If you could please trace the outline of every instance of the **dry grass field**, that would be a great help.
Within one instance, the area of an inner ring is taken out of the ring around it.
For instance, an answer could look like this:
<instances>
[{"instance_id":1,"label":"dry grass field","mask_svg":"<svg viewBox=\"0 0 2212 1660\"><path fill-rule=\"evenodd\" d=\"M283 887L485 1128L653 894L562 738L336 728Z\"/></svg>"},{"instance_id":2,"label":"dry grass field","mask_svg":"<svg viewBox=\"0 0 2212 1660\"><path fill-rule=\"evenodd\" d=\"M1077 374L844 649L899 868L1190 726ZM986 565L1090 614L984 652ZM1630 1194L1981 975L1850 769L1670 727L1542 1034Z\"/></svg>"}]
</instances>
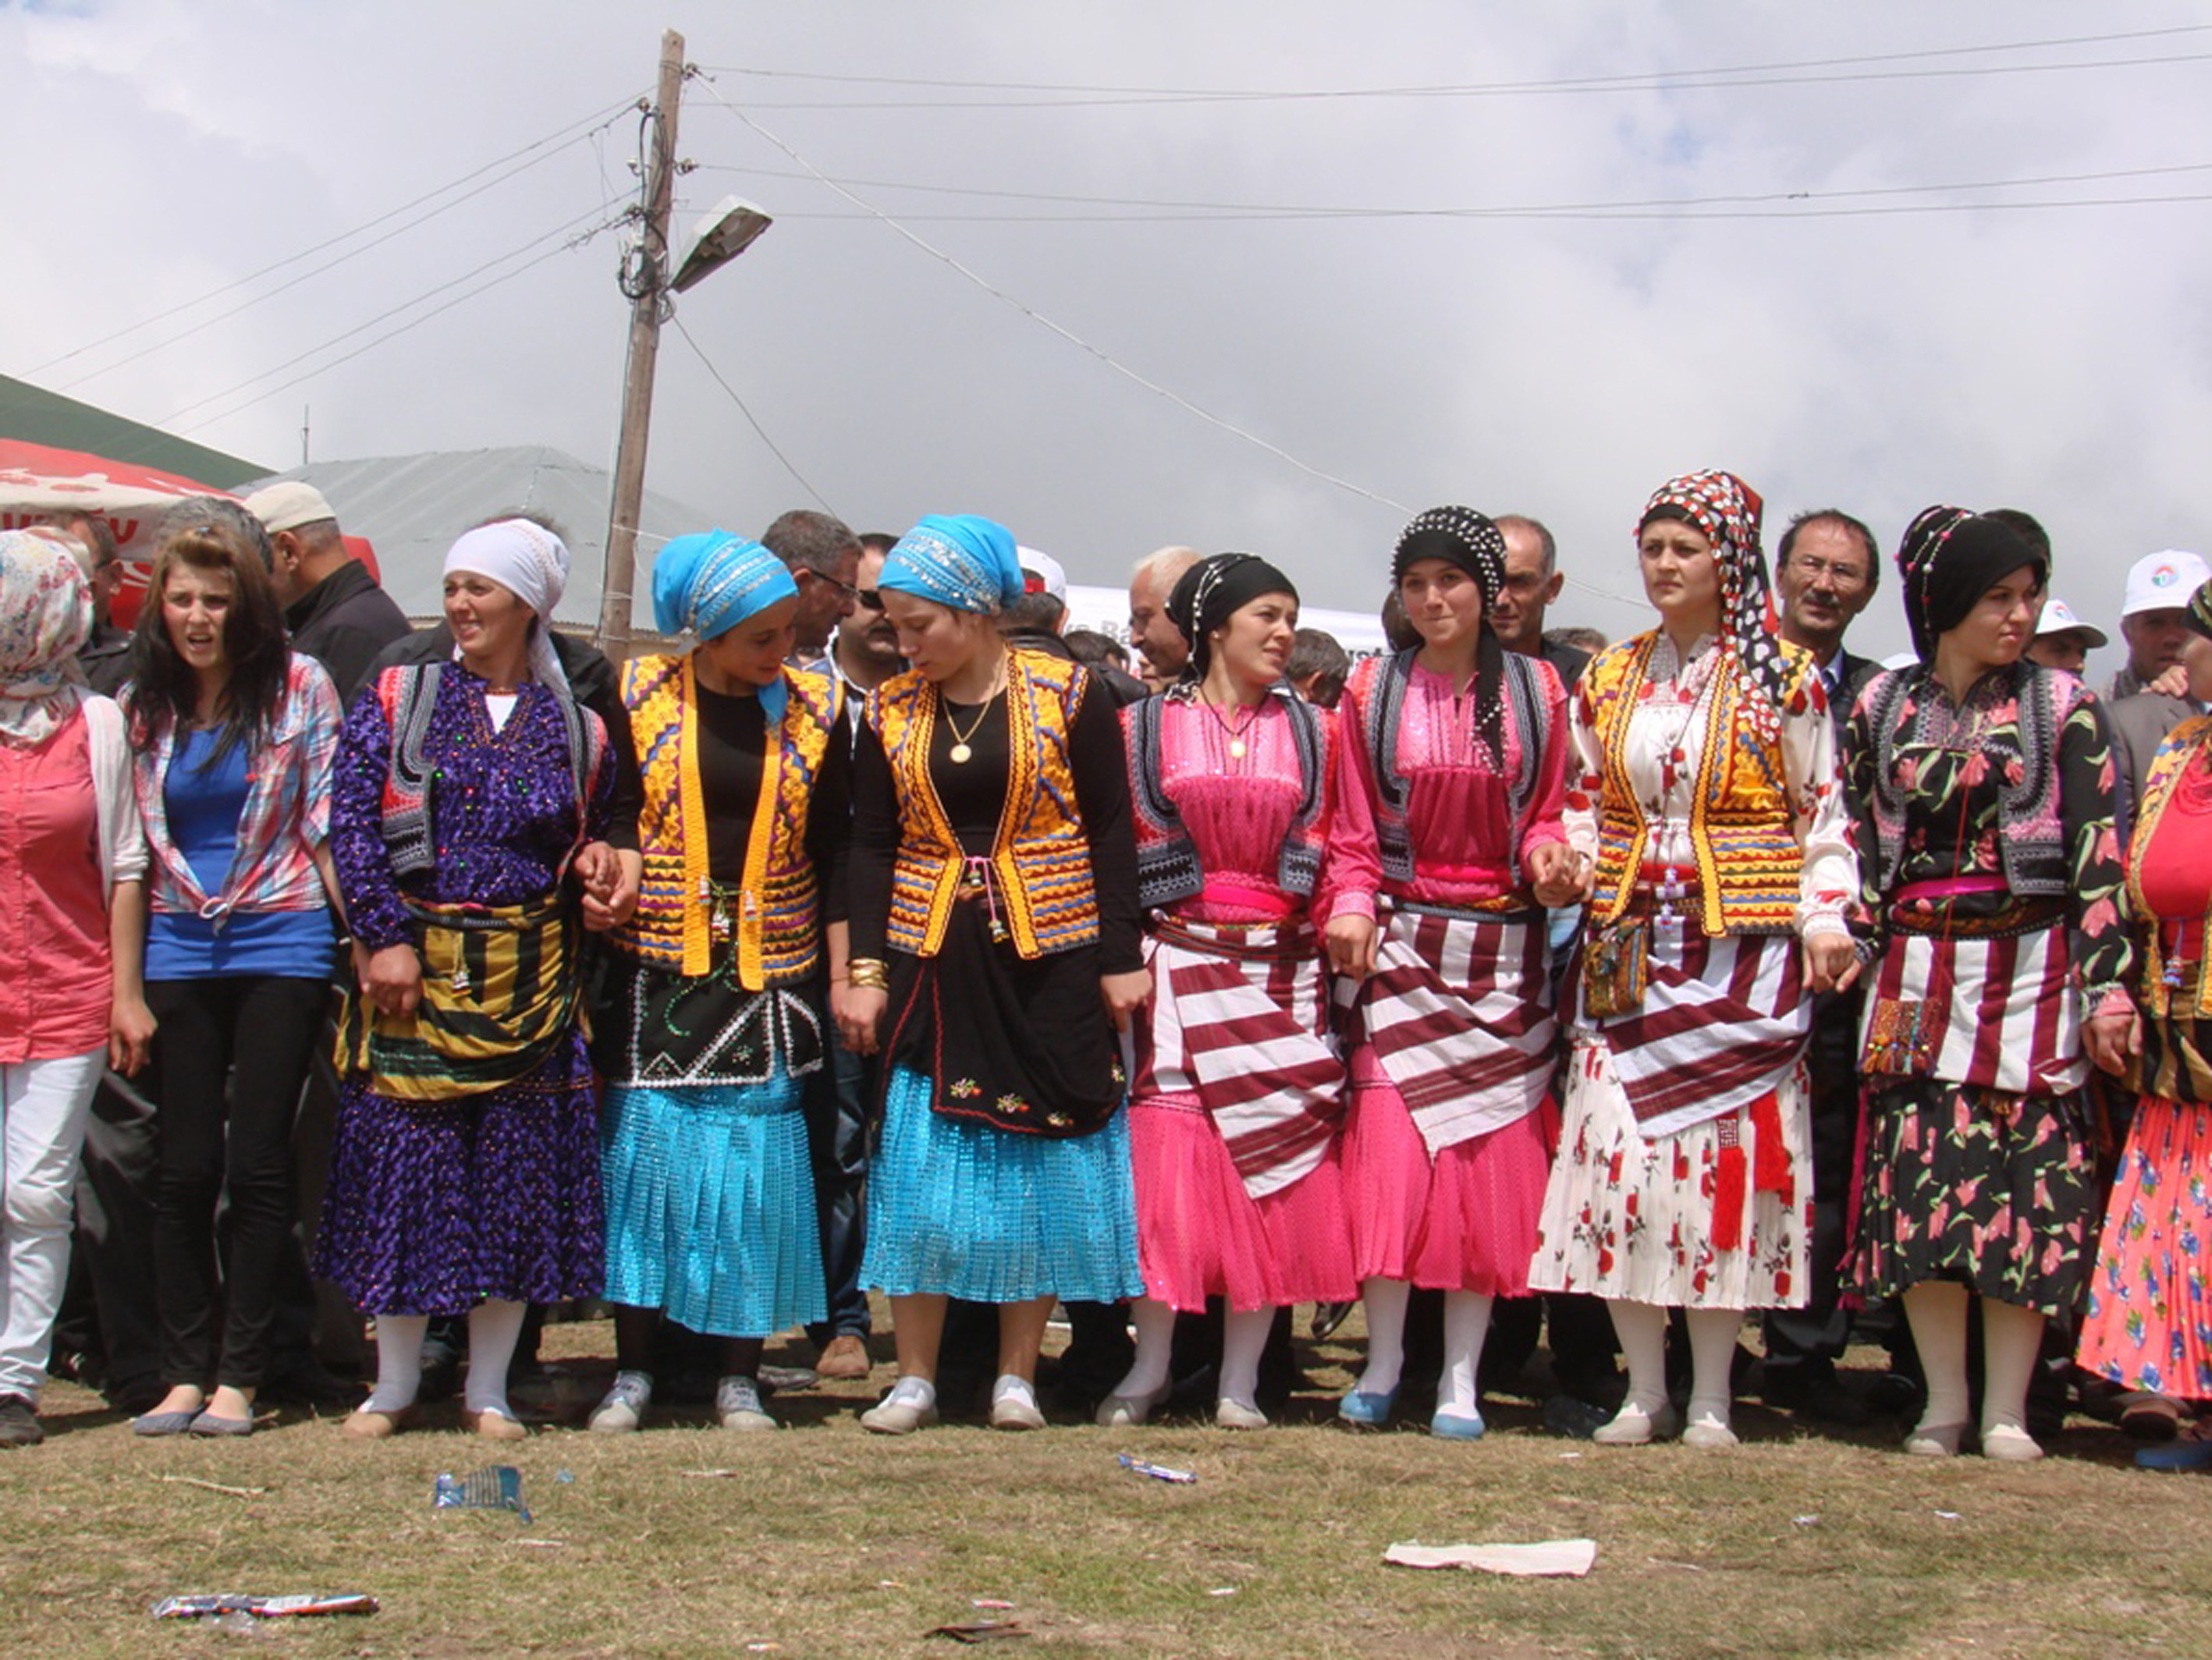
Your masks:
<instances>
[{"instance_id":1,"label":"dry grass field","mask_svg":"<svg viewBox=\"0 0 2212 1660\"><path fill-rule=\"evenodd\" d=\"M1911 1462L1894 1451L1895 1428L1816 1436L1746 1401L1735 1453L1601 1448L1545 1434L1534 1403L1510 1394L1489 1403L1493 1433L1477 1445L1444 1445L1416 1430L1354 1434L1328 1421L1356 1352L1357 1318L1342 1340L1300 1348L1316 1388L1270 1432L1233 1438L1188 1421L1122 1433L1072 1424L1021 1437L954 1423L900 1442L866 1436L854 1416L890 1378L785 1394L782 1434L732 1436L678 1415L628 1439L553 1427L501 1450L454 1431L450 1414L381 1446L347 1441L332 1420L287 1415L243 1443L140 1442L82 1391L55 1386L46 1445L0 1457L0 1652L51 1660L82 1656L793 1656L951 1654L933 1627L981 1618L1017 1619L1032 1635L993 1651L1077 1656L2212 1655L2212 1483L2135 1470L2117 1433L2077 1419L2057 1456L2032 1467ZM368 1590L383 1603L373 1617L270 1622L244 1633L150 1621L149 1605L174 1591ZM1527 1541L1589 1536L1597 1561L1587 1579L1523 1580L1385 1566L1387 1544ZM499 1461L518 1467L532 1516L433 1510L433 1480ZM547 1344L577 1402L592 1398L610 1365L609 1327L556 1326ZM1198 1472L1196 1486L1171 1486L1121 1470L1123 1451Z\"/></svg>"}]
</instances>

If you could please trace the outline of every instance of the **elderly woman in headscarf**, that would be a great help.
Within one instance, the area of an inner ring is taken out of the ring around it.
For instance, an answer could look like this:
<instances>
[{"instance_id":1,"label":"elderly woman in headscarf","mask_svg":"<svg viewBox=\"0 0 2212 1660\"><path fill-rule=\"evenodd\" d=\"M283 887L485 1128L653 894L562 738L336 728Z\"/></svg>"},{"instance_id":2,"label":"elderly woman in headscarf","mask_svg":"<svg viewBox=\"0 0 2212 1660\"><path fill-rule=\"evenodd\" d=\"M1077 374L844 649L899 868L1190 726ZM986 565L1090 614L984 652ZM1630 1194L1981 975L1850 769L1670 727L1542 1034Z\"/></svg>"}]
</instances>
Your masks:
<instances>
[{"instance_id":1,"label":"elderly woman in headscarf","mask_svg":"<svg viewBox=\"0 0 2212 1660\"><path fill-rule=\"evenodd\" d=\"M1140 1424L1167 1396L1175 1316L1219 1296L1228 1307L1214 1420L1223 1428L1260 1428L1268 1422L1255 1400L1261 1355L1276 1309L1295 1302L1346 1300L1354 1290L1337 1146L1344 1069L1329 1039L1324 978L1310 912L1326 845L1334 737L1331 717L1298 697L1284 677L1299 609L1296 587L1279 568L1249 553L1204 559L1178 579L1166 609L1192 652L1180 683L1123 711L1152 997L1138 1022L1129 1120L1146 1293L1134 1306L1135 1365L1097 1412L1102 1425Z\"/></svg>"},{"instance_id":2,"label":"elderly woman in headscarf","mask_svg":"<svg viewBox=\"0 0 2212 1660\"><path fill-rule=\"evenodd\" d=\"M652 1346L662 1318L721 1341L715 1415L726 1429L772 1429L757 1385L763 1339L782 1329L826 1318L825 1289L803 1106L806 1078L823 1070L827 1046L821 1009L826 978L845 974L842 878L850 742L831 676L787 668L799 591L784 563L759 543L720 530L674 538L659 551L651 578L656 627L692 642L688 651L633 658L623 669L623 698L645 774L641 900L630 921L611 934L610 987L596 1012L593 1052L605 1089L602 1114L608 1299L617 1306L617 1376L589 1424L601 1433L636 1430L652 1398Z\"/></svg>"},{"instance_id":3,"label":"elderly woman in headscarf","mask_svg":"<svg viewBox=\"0 0 2212 1660\"><path fill-rule=\"evenodd\" d=\"M2026 1396L2047 1318L2072 1309L2085 1274L2096 1200L2087 1102L2090 1063L2119 1072L2140 1032L2126 986L2132 951L2120 911L2122 866L2113 817L2114 760L2100 706L2076 677L2027 660L2047 575L2045 555L2001 518L1939 506L1913 521L1897 554L1918 664L1877 676L1859 694L1849 725L1850 791L1874 966L1865 1016L1866 1118L1855 1278L1868 1296L1901 1297L1928 1383L1928 1406L1905 1450L1925 1457L1955 1454L1968 1425L1967 1321L1970 1298L1980 1299L1984 1360L1979 1442L1984 1457L2020 1461L2041 1456L2025 1424Z\"/></svg>"},{"instance_id":4,"label":"elderly woman in headscarf","mask_svg":"<svg viewBox=\"0 0 2212 1660\"><path fill-rule=\"evenodd\" d=\"M347 716L336 769L331 842L352 926L360 987L343 1031L344 1075L318 1268L378 1321L378 1382L368 1401L345 1421L349 1434L378 1439L407 1425L415 1413L422 1336L431 1315L466 1313L470 1329L465 1421L483 1437L514 1440L526 1433L506 1400L507 1374L528 1304L599 1294L605 1287L596 1097L579 1021L580 887L606 891L617 856L605 839L619 765L601 718L577 702L549 633L569 566L566 546L536 522L508 518L468 531L446 557L444 610L453 643L451 657L402 663L377 671Z\"/></svg>"},{"instance_id":5,"label":"elderly woman in headscarf","mask_svg":"<svg viewBox=\"0 0 2212 1660\"><path fill-rule=\"evenodd\" d=\"M935 1372L948 1296L1000 1306L1000 1345L989 1421L1006 1430L1041 1427L1033 1374L1054 1300L1109 1302L1141 1293L1117 1027L1125 1028L1146 997L1127 782L1116 711L1104 688L1079 664L1005 645L993 618L1024 591L1012 536L992 520L967 515L926 517L890 550L878 585L909 669L871 693L854 760L848 984L831 990L843 1040L887 1058L884 1128L871 1174L864 1282L891 1297L899 1379L862 1422L876 1433L907 1433L936 1419Z\"/></svg>"},{"instance_id":6,"label":"elderly woman in headscarf","mask_svg":"<svg viewBox=\"0 0 2212 1660\"><path fill-rule=\"evenodd\" d=\"M36 1415L52 1331L68 1271L73 1190L90 1100L106 1063L128 1074L144 1065L153 1027L141 979L145 922L146 849L132 793L131 754L118 706L85 688L76 654L93 627L93 596L83 569L65 542L48 531L0 531L0 791L9 832L0 841L0 885L11 898L0 914L0 1130L5 1134L0 1167L0 1445L33 1445L44 1439Z\"/></svg>"},{"instance_id":7,"label":"elderly woman in headscarf","mask_svg":"<svg viewBox=\"0 0 2212 1660\"><path fill-rule=\"evenodd\" d=\"M1395 1407L1410 1287L1444 1293L1444 1354L1431 1432L1461 1440L1483 1434L1476 1380L1495 1298L1525 1294L1537 1215L1558 1120L1550 1094L1556 1039L1542 906L1570 902L1578 892L1560 823L1568 743L1564 689L1548 663L1504 651L1489 621L1504 582L1504 539L1487 517L1460 506L1423 512L1401 533L1391 563L1395 592L1419 643L1358 666L1339 708L1343 748L1328 843L1327 939L1351 1046L1352 1100L1343 1154L1354 1254L1370 1335L1366 1366L1338 1410L1352 1425L1386 1423Z\"/></svg>"},{"instance_id":8,"label":"elderly woman in headscarf","mask_svg":"<svg viewBox=\"0 0 2212 1660\"><path fill-rule=\"evenodd\" d=\"M2194 716L2172 730L2151 765L2125 856L2126 911L2141 947L2136 997L2146 1018L2127 1079L2139 1098L2106 1213L2077 1358L2081 1367L2131 1390L2206 1405L2212 1399L2212 718ZM2212 582L2192 595L2186 613L2191 635L2181 657L2191 699L2212 707ZM2212 1440L2197 1439L2183 1448L2145 1451L2142 1462L2165 1457L2203 1468L2212 1464Z\"/></svg>"},{"instance_id":9,"label":"elderly woman in headscarf","mask_svg":"<svg viewBox=\"0 0 2212 1660\"><path fill-rule=\"evenodd\" d=\"M1680 1432L1690 1445L1730 1447L1734 1342L1747 1309L1796 1306L1805 1295L1811 1197L1808 1098L1803 1062L1813 991L1850 983L1858 968L1845 918L1857 882L1822 681L1810 653L1780 640L1759 538L1760 499L1735 476L1715 470L1674 479L1653 495L1637 524L1638 560L1660 626L1599 653L1586 669L1571 708L1576 762L1565 812L1568 839L1590 881L1584 945L1571 984L1570 1043L1560 1148L1543 1200L1532 1286L1606 1296L1630 1371L1626 1399L1596 1440L1633 1445ZM1685 1308L1693 1370L1686 1427L1668 1393L1664 1349L1670 1309Z\"/></svg>"}]
</instances>

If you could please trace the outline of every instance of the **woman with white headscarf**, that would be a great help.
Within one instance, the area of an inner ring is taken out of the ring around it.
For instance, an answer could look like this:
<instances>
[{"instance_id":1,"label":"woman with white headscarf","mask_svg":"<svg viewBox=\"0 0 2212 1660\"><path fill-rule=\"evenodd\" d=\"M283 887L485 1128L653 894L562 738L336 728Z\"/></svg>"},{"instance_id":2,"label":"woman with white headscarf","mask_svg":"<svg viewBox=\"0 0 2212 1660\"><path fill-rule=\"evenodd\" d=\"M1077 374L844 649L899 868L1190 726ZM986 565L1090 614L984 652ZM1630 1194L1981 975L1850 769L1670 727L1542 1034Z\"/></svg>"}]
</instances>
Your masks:
<instances>
[{"instance_id":1,"label":"woman with white headscarf","mask_svg":"<svg viewBox=\"0 0 2212 1660\"><path fill-rule=\"evenodd\" d=\"M1039 1345L1054 1299L1105 1303L1142 1293L1121 1070L1115 1039L1146 997L1127 780L1117 713L1105 688L1077 663L1006 645L993 619L1024 591L1012 537L1001 525L968 515L927 517L891 549L878 584L910 668L871 693L854 758L849 981L831 990L841 1038L857 1051L886 1056L884 1127L871 1176L864 1281L891 1297L900 1379L861 1422L876 1433L907 1433L936 1419L935 1370L949 1296L1000 1306L1000 1345L989 1420L1006 1430L1042 1427L1033 1384Z\"/></svg>"},{"instance_id":2,"label":"woman with white headscarf","mask_svg":"<svg viewBox=\"0 0 2212 1660\"><path fill-rule=\"evenodd\" d=\"M104 1063L130 1073L143 1066L153 1026L140 978L145 920L145 845L131 793L130 754L118 706L85 689L75 660L94 619L90 587L76 559L57 537L28 530L0 532L0 801L9 833L0 839L0 887L15 902L0 906L0 1130L4 1130L4 1211L0 1219L0 1445L33 1445L43 1439L36 1415L49 1341L68 1266L72 1199L88 1105Z\"/></svg>"},{"instance_id":3,"label":"woman with white headscarf","mask_svg":"<svg viewBox=\"0 0 2212 1660\"><path fill-rule=\"evenodd\" d=\"M589 1423L601 1433L636 1430L652 1399L652 1347L663 1318L720 1341L716 1418L728 1430L775 1428L761 1403L757 1378L764 1337L828 1315L804 1103L808 1077L822 1075L829 1045L820 1010L827 978L844 973L842 861L849 821L846 780L851 744L833 676L787 667L800 597L789 569L762 544L717 530L674 538L659 551L651 578L657 627L696 642L690 651L633 658L623 669L623 699L644 768L643 882L633 919L611 935L606 991L595 1004L594 1056L606 1087L602 1115L609 1300L617 1305L617 1376Z\"/></svg>"},{"instance_id":4,"label":"woman with white headscarf","mask_svg":"<svg viewBox=\"0 0 2212 1660\"><path fill-rule=\"evenodd\" d=\"M467 1312L471 1331L465 1420L483 1436L511 1440L526 1433L506 1402L506 1378L527 1304L599 1294L604 1279L596 1100L579 1021L580 887L607 892L617 857L605 840L617 768L604 723L574 698L549 633L568 573L568 549L544 526L517 518L477 528L457 541L445 561L445 617L454 644L450 659L388 666L374 675L347 718L337 765L331 835L362 983L344 1028L346 1068L318 1266L378 1322L379 1376L374 1393L346 1422L356 1436L388 1436L413 1417L422 1333L431 1315Z\"/></svg>"}]
</instances>

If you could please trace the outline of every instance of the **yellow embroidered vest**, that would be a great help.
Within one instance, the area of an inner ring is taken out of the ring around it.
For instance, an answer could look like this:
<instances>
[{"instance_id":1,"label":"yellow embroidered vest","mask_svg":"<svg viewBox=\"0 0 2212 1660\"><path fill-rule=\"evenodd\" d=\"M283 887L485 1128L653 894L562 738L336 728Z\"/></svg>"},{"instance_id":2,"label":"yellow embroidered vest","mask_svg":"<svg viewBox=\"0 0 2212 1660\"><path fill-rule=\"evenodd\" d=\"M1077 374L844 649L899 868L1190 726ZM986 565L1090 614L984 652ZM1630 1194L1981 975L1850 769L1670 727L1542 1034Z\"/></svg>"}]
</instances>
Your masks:
<instances>
[{"instance_id":1,"label":"yellow embroidered vest","mask_svg":"<svg viewBox=\"0 0 2212 1660\"><path fill-rule=\"evenodd\" d=\"M1087 838L1079 819L1068 750L1070 729L1088 681L1079 665L1018 648L1009 653L1007 693L1009 773L1006 802L990 852L996 903L1021 957L1033 959L1097 941L1100 928ZM869 695L866 717L878 734L895 778L901 827L887 935L893 948L925 957L939 950L966 857L929 778L929 753L942 704L933 684L911 669L884 683Z\"/></svg>"},{"instance_id":2,"label":"yellow embroidered vest","mask_svg":"<svg viewBox=\"0 0 2212 1660\"><path fill-rule=\"evenodd\" d=\"M1689 827L1698 871L1701 927L1708 936L1792 931L1802 886L1803 855L1795 835L1782 746L1760 739L1739 706L1744 695L1734 676L1723 673L1707 701L1704 739ZM1600 652L1585 669L1580 688L1590 697L1605 779L1599 804L1599 849L1591 913L1596 921L1612 921L1626 909L1650 839L1650 827L1625 766L1630 719L1645 687L1649 662L1660 636L1655 631ZM1819 672L1809 651L1782 643L1792 669L1792 699L1806 693L1805 676Z\"/></svg>"},{"instance_id":3,"label":"yellow embroidered vest","mask_svg":"<svg viewBox=\"0 0 2212 1660\"><path fill-rule=\"evenodd\" d=\"M617 945L647 961L695 978L713 972L715 918L708 902L710 869L703 791L699 771L696 687L690 656L634 657L623 667L622 694L630 716L645 787L639 829L643 865L639 906L631 922L611 936ZM828 674L787 668L785 715L765 748L741 881L728 926L733 930L738 982L749 991L803 979L817 969L820 951L817 881L805 845L807 811L840 706L835 682Z\"/></svg>"}]
</instances>

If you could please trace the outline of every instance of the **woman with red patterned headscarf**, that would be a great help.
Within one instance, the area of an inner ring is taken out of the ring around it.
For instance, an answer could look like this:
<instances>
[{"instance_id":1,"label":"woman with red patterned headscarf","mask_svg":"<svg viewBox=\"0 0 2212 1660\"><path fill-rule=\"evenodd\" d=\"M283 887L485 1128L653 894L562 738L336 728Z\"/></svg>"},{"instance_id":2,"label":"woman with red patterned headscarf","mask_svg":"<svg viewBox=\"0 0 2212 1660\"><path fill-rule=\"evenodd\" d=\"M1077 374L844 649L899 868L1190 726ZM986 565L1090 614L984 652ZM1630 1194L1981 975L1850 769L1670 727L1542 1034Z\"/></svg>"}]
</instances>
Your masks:
<instances>
[{"instance_id":1,"label":"woman with red patterned headscarf","mask_svg":"<svg viewBox=\"0 0 2212 1660\"><path fill-rule=\"evenodd\" d=\"M1559 1153L1544 1197L1531 1287L1607 1296L1630 1371L1627 1398L1596 1439L1634 1445L1681 1431L1689 1445L1729 1446L1734 1342L1745 1309L1794 1306L1805 1297L1810 1203L1808 1106L1802 1062L1813 991L1849 983L1858 971L1844 916L1856 884L1824 690L1811 655L1780 641L1759 539L1760 499L1732 474L1704 471L1672 481L1652 497L1638 524L1638 560L1661 626L1598 654L1586 670L1571 708L1577 760L1564 818L1589 884L1584 948L1563 1004L1571 1036ZM1667 1392L1663 1350L1669 1310L1686 1308L1694 1371L1686 1427Z\"/></svg>"}]
</instances>

